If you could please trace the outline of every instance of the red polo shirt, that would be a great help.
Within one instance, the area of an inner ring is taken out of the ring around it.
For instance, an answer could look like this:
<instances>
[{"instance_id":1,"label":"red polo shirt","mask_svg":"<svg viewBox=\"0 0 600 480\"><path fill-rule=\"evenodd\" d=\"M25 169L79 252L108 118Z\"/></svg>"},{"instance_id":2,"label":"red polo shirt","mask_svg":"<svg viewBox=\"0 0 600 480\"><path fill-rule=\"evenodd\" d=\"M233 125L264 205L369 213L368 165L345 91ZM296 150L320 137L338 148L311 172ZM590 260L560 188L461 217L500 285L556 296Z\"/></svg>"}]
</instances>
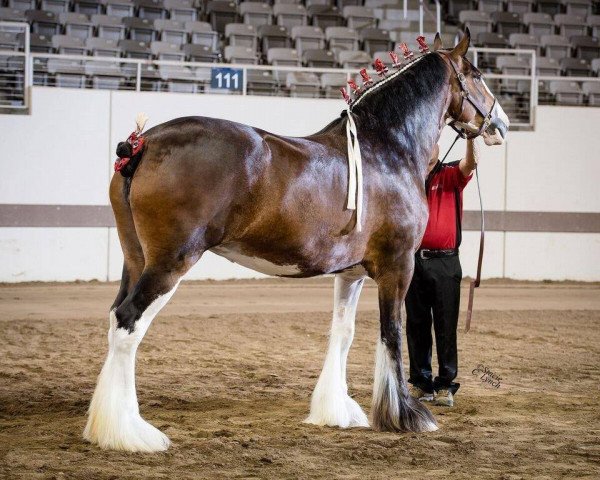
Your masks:
<instances>
[{"instance_id":1,"label":"red polo shirt","mask_svg":"<svg viewBox=\"0 0 600 480\"><path fill-rule=\"evenodd\" d=\"M459 197L459 208L462 221L462 191L473 175L464 177L457 163L449 165L444 164L428 180L428 188L427 195L429 210L429 219L420 249L452 249L457 247L457 240L456 193Z\"/></svg>"}]
</instances>

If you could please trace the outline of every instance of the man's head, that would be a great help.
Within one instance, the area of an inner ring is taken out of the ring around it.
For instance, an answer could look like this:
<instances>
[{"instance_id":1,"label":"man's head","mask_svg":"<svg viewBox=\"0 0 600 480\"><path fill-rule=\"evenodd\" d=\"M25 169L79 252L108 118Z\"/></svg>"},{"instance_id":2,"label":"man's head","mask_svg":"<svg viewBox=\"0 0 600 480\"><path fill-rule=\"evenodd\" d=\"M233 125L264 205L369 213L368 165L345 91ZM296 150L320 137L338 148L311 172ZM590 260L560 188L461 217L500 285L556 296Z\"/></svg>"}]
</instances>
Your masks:
<instances>
[{"instance_id":1,"label":"man's head","mask_svg":"<svg viewBox=\"0 0 600 480\"><path fill-rule=\"evenodd\" d=\"M428 170L427 173L430 173L437 163L439 158L439 146L440 145L436 144L433 149L428 166Z\"/></svg>"}]
</instances>

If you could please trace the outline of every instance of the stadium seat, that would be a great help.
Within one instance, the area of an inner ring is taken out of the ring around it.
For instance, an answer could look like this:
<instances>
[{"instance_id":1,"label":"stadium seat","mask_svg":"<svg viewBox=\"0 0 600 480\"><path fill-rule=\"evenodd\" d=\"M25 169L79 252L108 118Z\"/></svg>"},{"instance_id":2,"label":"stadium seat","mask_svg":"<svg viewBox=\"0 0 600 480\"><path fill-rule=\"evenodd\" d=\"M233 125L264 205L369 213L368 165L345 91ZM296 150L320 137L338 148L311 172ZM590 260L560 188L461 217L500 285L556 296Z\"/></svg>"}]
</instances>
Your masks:
<instances>
[{"instance_id":1,"label":"stadium seat","mask_svg":"<svg viewBox=\"0 0 600 480\"><path fill-rule=\"evenodd\" d=\"M193 94L197 93L196 74L191 68L182 66L172 65L163 65L159 67L159 74L166 88L166 91L173 93L182 93Z\"/></svg>"},{"instance_id":2,"label":"stadium seat","mask_svg":"<svg viewBox=\"0 0 600 480\"><path fill-rule=\"evenodd\" d=\"M28 10L32 10L36 8L36 0L9 0L6 2L6 6L11 9L19 10L25 12Z\"/></svg>"},{"instance_id":3,"label":"stadium seat","mask_svg":"<svg viewBox=\"0 0 600 480\"><path fill-rule=\"evenodd\" d=\"M213 30L221 34L224 34L226 24L231 23L236 23L238 20L238 16L236 3L232 1L222 0L212 0L208 2L207 9L207 14L209 22L211 25Z\"/></svg>"},{"instance_id":4,"label":"stadium seat","mask_svg":"<svg viewBox=\"0 0 600 480\"><path fill-rule=\"evenodd\" d=\"M592 70L591 72L590 62L584 59L564 58L559 61L561 69L565 75L570 76L591 76Z\"/></svg>"},{"instance_id":5,"label":"stadium seat","mask_svg":"<svg viewBox=\"0 0 600 480\"><path fill-rule=\"evenodd\" d=\"M75 13L79 13L84 14L90 16L100 14L104 11L104 7L101 0L74 0L73 5L73 9Z\"/></svg>"},{"instance_id":6,"label":"stadium seat","mask_svg":"<svg viewBox=\"0 0 600 480\"><path fill-rule=\"evenodd\" d=\"M185 54L188 61L196 62L209 63L213 63L217 61L219 55L211 46L196 44L187 44L183 45L182 49Z\"/></svg>"},{"instance_id":7,"label":"stadium seat","mask_svg":"<svg viewBox=\"0 0 600 480\"><path fill-rule=\"evenodd\" d=\"M591 35L595 37L599 37L600 35L600 15L589 15L587 18L587 26L589 27Z\"/></svg>"},{"instance_id":8,"label":"stadium seat","mask_svg":"<svg viewBox=\"0 0 600 480\"><path fill-rule=\"evenodd\" d=\"M276 95L278 91L278 83L273 76L272 72L264 70L249 70L247 73L247 77L246 81L247 85L247 91L249 94L260 95L267 95L269 96Z\"/></svg>"},{"instance_id":9,"label":"stadium seat","mask_svg":"<svg viewBox=\"0 0 600 480\"><path fill-rule=\"evenodd\" d=\"M477 35L476 43L486 48L508 48L509 44L507 39L504 35L496 33L481 33Z\"/></svg>"},{"instance_id":10,"label":"stadium seat","mask_svg":"<svg viewBox=\"0 0 600 480\"><path fill-rule=\"evenodd\" d=\"M507 11L513 13L517 13L521 15L526 13L533 12L535 0L507 0Z\"/></svg>"},{"instance_id":11,"label":"stadium seat","mask_svg":"<svg viewBox=\"0 0 600 480\"><path fill-rule=\"evenodd\" d=\"M325 35L321 28L313 26L296 26L291 29L291 36L294 41L294 44L300 55L302 55L303 51L308 49L315 50L319 50L325 48Z\"/></svg>"},{"instance_id":12,"label":"stadium seat","mask_svg":"<svg viewBox=\"0 0 600 480\"><path fill-rule=\"evenodd\" d=\"M296 72L288 72L286 76L286 86L290 92L290 96L294 97L317 98L320 96L320 82L319 78L315 73L302 71Z\"/></svg>"},{"instance_id":13,"label":"stadium seat","mask_svg":"<svg viewBox=\"0 0 600 480\"><path fill-rule=\"evenodd\" d=\"M188 35L186 28L185 22L178 20L173 20L159 19L154 21L154 29L156 30L161 41L181 45L187 43Z\"/></svg>"},{"instance_id":14,"label":"stadium seat","mask_svg":"<svg viewBox=\"0 0 600 480\"><path fill-rule=\"evenodd\" d=\"M267 59L268 63L272 65L285 66L301 66L301 62L297 50L288 48L270 48L267 52Z\"/></svg>"},{"instance_id":15,"label":"stadium seat","mask_svg":"<svg viewBox=\"0 0 600 480\"><path fill-rule=\"evenodd\" d=\"M583 92L577 82L556 80L549 83L549 90L554 96L558 105L583 105Z\"/></svg>"},{"instance_id":16,"label":"stadium seat","mask_svg":"<svg viewBox=\"0 0 600 480\"><path fill-rule=\"evenodd\" d=\"M550 57L536 57L536 71L537 75L542 76L560 76L561 72L561 68L558 60Z\"/></svg>"},{"instance_id":17,"label":"stadium seat","mask_svg":"<svg viewBox=\"0 0 600 480\"><path fill-rule=\"evenodd\" d=\"M164 0L164 8L169 12L169 16L170 20L175 21L183 22L190 21L197 21L197 10L193 7L194 3L193 0Z\"/></svg>"},{"instance_id":18,"label":"stadium seat","mask_svg":"<svg viewBox=\"0 0 600 480\"><path fill-rule=\"evenodd\" d=\"M304 6L300 4L275 4L273 8L273 13L276 19L277 25L283 26L290 30L295 26L308 25L308 18L306 10Z\"/></svg>"},{"instance_id":19,"label":"stadium seat","mask_svg":"<svg viewBox=\"0 0 600 480\"><path fill-rule=\"evenodd\" d=\"M370 68L372 61L371 56L365 52L360 50L352 51L354 50L343 50L338 52L337 57L337 62L345 69L355 69Z\"/></svg>"},{"instance_id":20,"label":"stadium seat","mask_svg":"<svg viewBox=\"0 0 600 480\"><path fill-rule=\"evenodd\" d=\"M312 25L322 28L324 30L329 27L342 26L344 25L344 19L338 7L335 6L314 4L307 7L308 14L312 19Z\"/></svg>"},{"instance_id":21,"label":"stadium seat","mask_svg":"<svg viewBox=\"0 0 600 480\"><path fill-rule=\"evenodd\" d=\"M85 88L86 79L84 66L81 61L75 60L69 60L61 58L52 58L48 60L47 67L48 73L55 76L55 83L57 87L72 88Z\"/></svg>"},{"instance_id":22,"label":"stadium seat","mask_svg":"<svg viewBox=\"0 0 600 480\"><path fill-rule=\"evenodd\" d=\"M52 38L52 44L55 51L60 54L69 55L87 55L87 49L84 40L80 38L76 37L72 37L65 35L54 35Z\"/></svg>"},{"instance_id":23,"label":"stadium seat","mask_svg":"<svg viewBox=\"0 0 600 480\"><path fill-rule=\"evenodd\" d=\"M551 16L547 13L524 13L523 16L523 23L528 26L528 33L537 36L554 34L555 27L554 22Z\"/></svg>"},{"instance_id":24,"label":"stadium seat","mask_svg":"<svg viewBox=\"0 0 600 480\"><path fill-rule=\"evenodd\" d=\"M120 40L125 38L126 28L121 17L108 15L97 14L93 15L91 20L96 30L96 36L108 39Z\"/></svg>"},{"instance_id":25,"label":"stadium seat","mask_svg":"<svg viewBox=\"0 0 600 480\"><path fill-rule=\"evenodd\" d=\"M522 34L514 33L509 36L509 42L511 46L516 49L528 49L535 50L537 55L540 55L541 49L540 40L538 36L527 34Z\"/></svg>"},{"instance_id":26,"label":"stadium seat","mask_svg":"<svg viewBox=\"0 0 600 480\"><path fill-rule=\"evenodd\" d=\"M562 11L562 4L561 0L536 0L537 12L546 13L552 16L558 14Z\"/></svg>"},{"instance_id":27,"label":"stadium seat","mask_svg":"<svg viewBox=\"0 0 600 480\"><path fill-rule=\"evenodd\" d=\"M463 11L473 10L475 3L473 0L448 0L448 11L449 15L455 19L458 19L460 12Z\"/></svg>"},{"instance_id":28,"label":"stadium seat","mask_svg":"<svg viewBox=\"0 0 600 480\"><path fill-rule=\"evenodd\" d=\"M531 68L530 59L526 57L514 55L501 55L496 58L496 67L500 70L503 75L528 75ZM501 86L503 91L520 91L519 86L522 84L528 83L528 81L512 79L507 79L503 78L501 81Z\"/></svg>"},{"instance_id":29,"label":"stadium seat","mask_svg":"<svg viewBox=\"0 0 600 480\"><path fill-rule=\"evenodd\" d=\"M69 12L59 14L59 20L64 26L64 30L65 34L74 37L85 39L93 35L93 24L88 16L80 13Z\"/></svg>"},{"instance_id":30,"label":"stadium seat","mask_svg":"<svg viewBox=\"0 0 600 480\"><path fill-rule=\"evenodd\" d=\"M30 33L30 48L31 52L42 53L53 53L53 48L52 43L51 36L46 35L42 34ZM18 36L19 42L24 44L23 33L19 33Z\"/></svg>"},{"instance_id":31,"label":"stadium seat","mask_svg":"<svg viewBox=\"0 0 600 480\"><path fill-rule=\"evenodd\" d=\"M255 27L253 25L240 23L227 24L225 28L225 37L228 41L228 45L241 46L251 48L255 51L257 49L258 39Z\"/></svg>"},{"instance_id":32,"label":"stadium seat","mask_svg":"<svg viewBox=\"0 0 600 480\"><path fill-rule=\"evenodd\" d=\"M393 40L395 35L396 31L400 31L407 30L411 28L411 21L407 20L390 20L384 19L378 21L379 28L385 30L390 31L390 35Z\"/></svg>"},{"instance_id":33,"label":"stadium seat","mask_svg":"<svg viewBox=\"0 0 600 480\"><path fill-rule=\"evenodd\" d=\"M123 18L123 23L127 30L128 39L137 40L150 43L149 42L156 41L157 33L154 29L154 21L146 18L130 17Z\"/></svg>"},{"instance_id":34,"label":"stadium seat","mask_svg":"<svg viewBox=\"0 0 600 480\"><path fill-rule=\"evenodd\" d=\"M241 3L239 9L241 15L244 23L258 27L262 25L269 25L273 23L272 12L273 14L272 7L266 3L250 2L246 1Z\"/></svg>"},{"instance_id":35,"label":"stadium seat","mask_svg":"<svg viewBox=\"0 0 600 480\"><path fill-rule=\"evenodd\" d=\"M491 13L496 12L500 12L503 10L504 4L503 0L478 0L478 10L484 12Z\"/></svg>"},{"instance_id":36,"label":"stadium seat","mask_svg":"<svg viewBox=\"0 0 600 480\"><path fill-rule=\"evenodd\" d=\"M53 12L38 10L26 10L26 19L31 25L31 31L38 34L51 36L60 33L60 25L58 21L57 15Z\"/></svg>"},{"instance_id":37,"label":"stadium seat","mask_svg":"<svg viewBox=\"0 0 600 480\"><path fill-rule=\"evenodd\" d=\"M568 38L578 35L585 35L587 32L587 27L586 23L585 18L577 15L558 14L554 16L555 25L559 28L560 34Z\"/></svg>"},{"instance_id":38,"label":"stadium seat","mask_svg":"<svg viewBox=\"0 0 600 480\"><path fill-rule=\"evenodd\" d=\"M302 63L308 67L317 68L334 68L336 63L334 53L328 50L316 49L309 49L302 52Z\"/></svg>"},{"instance_id":39,"label":"stadium seat","mask_svg":"<svg viewBox=\"0 0 600 480\"><path fill-rule=\"evenodd\" d=\"M600 106L600 82L587 81L582 83L582 91L586 96L588 105L593 106Z\"/></svg>"},{"instance_id":40,"label":"stadium seat","mask_svg":"<svg viewBox=\"0 0 600 480\"><path fill-rule=\"evenodd\" d=\"M193 44L209 47L212 53L217 50L218 37L218 33L214 31L209 23L197 21L189 21L184 23L186 31L189 35L188 40Z\"/></svg>"},{"instance_id":41,"label":"stadium seat","mask_svg":"<svg viewBox=\"0 0 600 480\"><path fill-rule=\"evenodd\" d=\"M138 17L147 19L152 20L163 19L167 17L167 11L164 6L163 0L134 0L134 4L136 12Z\"/></svg>"},{"instance_id":42,"label":"stadium seat","mask_svg":"<svg viewBox=\"0 0 600 480\"><path fill-rule=\"evenodd\" d=\"M227 61L231 63L250 64L254 65L258 64L258 56L255 49L249 47L241 46L232 46L230 45L225 47L224 52L224 56Z\"/></svg>"},{"instance_id":43,"label":"stadium seat","mask_svg":"<svg viewBox=\"0 0 600 480\"><path fill-rule=\"evenodd\" d=\"M324 93L327 98L334 98L338 99L341 97L340 90L341 87L347 87L347 75L343 73L325 73L321 75L321 87Z\"/></svg>"},{"instance_id":44,"label":"stadium seat","mask_svg":"<svg viewBox=\"0 0 600 480\"><path fill-rule=\"evenodd\" d=\"M559 35L542 35L540 39L541 44L544 48L544 52L545 56L554 58L558 60L570 56L571 45L569 41L563 36Z\"/></svg>"},{"instance_id":45,"label":"stadium seat","mask_svg":"<svg viewBox=\"0 0 600 480\"><path fill-rule=\"evenodd\" d=\"M285 27L276 25L263 25L258 28L258 34L260 41L262 51L266 52L271 48L289 48L291 45L291 40Z\"/></svg>"},{"instance_id":46,"label":"stadium seat","mask_svg":"<svg viewBox=\"0 0 600 480\"><path fill-rule=\"evenodd\" d=\"M593 72L594 72L596 76L600 76L600 58L598 58L591 61L591 68Z\"/></svg>"},{"instance_id":47,"label":"stadium seat","mask_svg":"<svg viewBox=\"0 0 600 480\"><path fill-rule=\"evenodd\" d=\"M133 0L105 0L105 12L107 15L118 16L123 18L128 17L133 17L134 13L134 7Z\"/></svg>"},{"instance_id":48,"label":"stadium seat","mask_svg":"<svg viewBox=\"0 0 600 480\"><path fill-rule=\"evenodd\" d=\"M492 31L492 21L489 13L473 10L468 11L461 11L459 17L460 22L464 28L469 28L472 37L476 38L479 33L486 33Z\"/></svg>"},{"instance_id":49,"label":"stadium seat","mask_svg":"<svg viewBox=\"0 0 600 480\"><path fill-rule=\"evenodd\" d=\"M39 9L46 11L51 11L58 15L69 11L69 0L39 0Z\"/></svg>"},{"instance_id":50,"label":"stadium seat","mask_svg":"<svg viewBox=\"0 0 600 480\"><path fill-rule=\"evenodd\" d=\"M141 59L151 59L152 55L149 46L149 42L147 42L136 40L120 40L118 45L121 50L126 58Z\"/></svg>"},{"instance_id":51,"label":"stadium seat","mask_svg":"<svg viewBox=\"0 0 600 480\"><path fill-rule=\"evenodd\" d=\"M152 53L156 59L160 60L175 61L185 61L185 53L181 49L181 45L176 43L171 43L164 41L155 41L150 44L150 48Z\"/></svg>"},{"instance_id":52,"label":"stadium seat","mask_svg":"<svg viewBox=\"0 0 600 480\"><path fill-rule=\"evenodd\" d=\"M377 19L376 19L372 9L360 6L354 6L345 6L342 13L344 18L346 19L346 23L349 28L353 28L357 30L364 28L373 28L377 27Z\"/></svg>"},{"instance_id":53,"label":"stadium seat","mask_svg":"<svg viewBox=\"0 0 600 480\"><path fill-rule=\"evenodd\" d=\"M389 31L375 28L363 28L359 34L363 49L372 56L377 51L386 50L390 50L394 48L393 42L391 40Z\"/></svg>"},{"instance_id":54,"label":"stadium seat","mask_svg":"<svg viewBox=\"0 0 600 480\"><path fill-rule=\"evenodd\" d=\"M494 24L496 32L503 35L508 38L512 34L517 33L522 33L525 31L525 27L521 21L521 16L519 13L511 12L504 12L499 11L491 13L491 17Z\"/></svg>"},{"instance_id":55,"label":"stadium seat","mask_svg":"<svg viewBox=\"0 0 600 480\"><path fill-rule=\"evenodd\" d=\"M585 36L572 36L571 39L571 44L574 50L576 58L582 58L591 61L596 58L600 58L600 42L597 37Z\"/></svg>"},{"instance_id":56,"label":"stadium seat","mask_svg":"<svg viewBox=\"0 0 600 480\"><path fill-rule=\"evenodd\" d=\"M6 7L2 7L0 10L0 21L22 22L26 21L25 11L18 9Z\"/></svg>"},{"instance_id":57,"label":"stadium seat","mask_svg":"<svg viewBox=\"0 0 600 480\"><path fill-rule=\"evenodd\" d=\"M113 63L93 61L86 61L84 67L86 76L91 77L92 83L92 87L95 89L101 89L116 90L120 88L124 81L120 68L117 64Z\"/></svg>"},{"instance_id":58,"label":"stadium seat","mask_svg":"<svg viewBox=\"0 0 600 480\"><path fill-rule=\"evenodd\" d=\"M20 38L18 37L18 33L8 32L0 32L0 50L8 50L17 51L21 47ZM5 67L0 67L0 69Z\"/></svg>"},{"instance_id":59,"label":"stadium seat","mask_svg":"<svg viewBox=\"0 0 600 480\"><path fill-rule=\"evenodd\" d=\"M91 52L93 56L102 56L119 57L121 52L120 48L118 45L118 40L112 39L100 38L94 37L86 39L86 46L87 50Z\"/></svg>"},{"instance_id":60,"label":"stadium seat","mask_svg":"<svg viewBox=\"0 0 600 480\"><path fill-rule=\"evenodd\" d=\"M325 32L326 38L329 45L329 49L333 51L346 50L359 50L359 40L357 32L353 29L345 27L328 27Z\"/></svg>"},{"instance_id":61,"label":"stadium seat","mask_svg":"<svg viewBox=\"0 0 600 480\"><path fill-rule=\"evenodd\" d=\"M562 0L563 5L565 6L565 10L567 14L580 16L585 17L592 13L592 0Z\"/></svg>"}]
</instances>

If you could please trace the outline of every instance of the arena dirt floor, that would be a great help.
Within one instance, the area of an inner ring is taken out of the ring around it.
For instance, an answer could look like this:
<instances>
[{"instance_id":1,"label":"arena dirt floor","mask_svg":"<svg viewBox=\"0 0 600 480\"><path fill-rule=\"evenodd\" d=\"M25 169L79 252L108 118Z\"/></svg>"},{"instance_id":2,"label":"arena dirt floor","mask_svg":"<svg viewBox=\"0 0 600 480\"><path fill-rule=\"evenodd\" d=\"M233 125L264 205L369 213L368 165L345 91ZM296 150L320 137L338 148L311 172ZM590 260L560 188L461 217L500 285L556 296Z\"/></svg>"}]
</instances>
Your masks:
<instances>
[{"instance_id":1,"label":"arena dirt floor","mask_svg":"<svg viewBox=\"0 0 600 480\"><path fill-rule=\"evenodd\" d=\"M185 283L155 321L138 352L138 395L143 416L170 436L174 446L164 454L135 454L101 450L81 440L87 406L106 352L107 311L118 285L97 283L0 285L0 479L134 479L154 478L379 479L430 478L461 479L600 478L600 284L488 282L477 292L474 327L470 333L459 335L461 387L454 408L432 407L441 429L430 434L392 434L363 429L320 428L302 423L325 354L332 299L332 278L313 280L274 280ZM378 332L376 286L368 283L361 298L355 341L349 357L349 390L367 412L370 408L375 342ZM482 379L482 365L499 378L495 386Z\"/></svg>"}]
</instances>

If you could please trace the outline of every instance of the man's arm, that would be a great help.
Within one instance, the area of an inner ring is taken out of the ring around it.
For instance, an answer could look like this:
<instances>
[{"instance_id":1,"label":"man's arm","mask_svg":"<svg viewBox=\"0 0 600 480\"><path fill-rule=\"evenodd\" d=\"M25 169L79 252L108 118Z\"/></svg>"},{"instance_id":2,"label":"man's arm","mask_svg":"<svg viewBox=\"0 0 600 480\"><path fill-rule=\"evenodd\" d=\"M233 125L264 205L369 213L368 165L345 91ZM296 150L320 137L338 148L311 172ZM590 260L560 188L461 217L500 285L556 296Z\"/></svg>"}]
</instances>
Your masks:
<instances>
[{"instance_id":1,"label":"man's arm","mask_svg":"<svg viewBox=\"0 0 600 480\"><path fill-rule=\"evenodd\" d=\"M461 160L459 164L459 168L461 172L464 177L469 177L478 164L479 158L479 145L472 139L467 141L466 156Z\"/></svg>"}]
</instances>

